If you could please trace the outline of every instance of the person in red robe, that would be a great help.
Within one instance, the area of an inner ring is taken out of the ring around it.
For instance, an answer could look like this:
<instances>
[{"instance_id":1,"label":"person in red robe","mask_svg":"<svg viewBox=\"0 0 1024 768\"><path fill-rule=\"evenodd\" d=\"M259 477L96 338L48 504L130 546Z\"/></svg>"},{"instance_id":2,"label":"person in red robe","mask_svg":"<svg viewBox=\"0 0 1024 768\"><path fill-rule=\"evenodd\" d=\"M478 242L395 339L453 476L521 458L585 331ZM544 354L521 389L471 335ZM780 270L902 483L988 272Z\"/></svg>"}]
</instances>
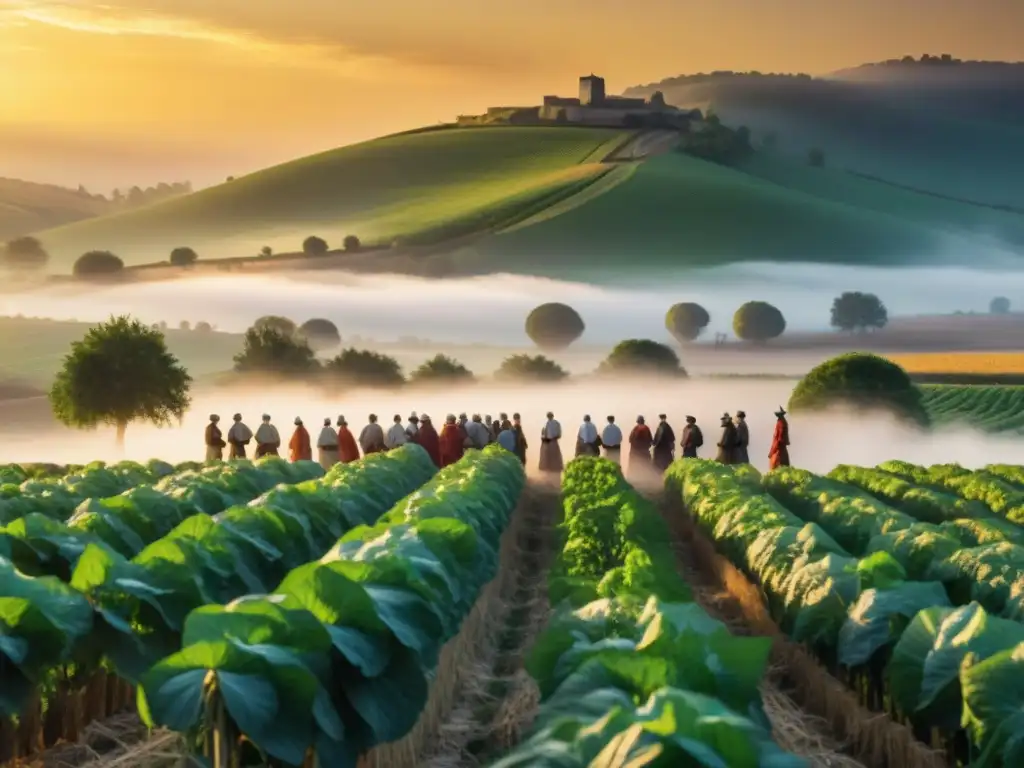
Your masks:
<instances>
[{"instance_id":1,"label":"person in red robe","mask_svg":"<svg viewBox=\"0 0 1024 768\"><path fill-rule=\"evenodd\" d=\"M641 467L649 467L651 463L651 457L650 450L653 444L653 437L650 429L646 424L643 416L638 416L635 425L630 434L628 440L630 447L628 462L628 468L630 472Z\"/></svg>"},{"instance_id":2,"label":"person in red robe","mask_svg":"<svg viewBox=\"0 0 1024 768\"><path fill-rule=\"evenodd\" d=\"M785 417L786 412L782 406L775 413L777 420L769 453L769 470L785 466L790 466L790 460L788 448L790 444L788 423Z\"/></svg>"},{"instance_id":3,"label":"person in red robe","mask_svg":"<svg viewBox=\"0 0 1024 768\"><path fill-rule=\"evenodd\" d=\"M447 415L446 423L440 435L440 448L441 468L450 465L460 460L463 455L466 436L465 432L457 422L454 415Z\"/></svg>"},{"instance_id":4,"label":"person in red robe","mask_svg":"<svg viewBox=\"0 0 1024 768\"><path fill-rule=\"evenodd\" d=\"M428 415L424 414L419 418L419 427L412 440L424 449L438 468L442 467L442 462L439 436Z\"/></svg>"},{"instance_id":5,"label":"person in red robe","mask_svg":"<svg viewBox=\"0 0 1024 768\"><path fill-rule=\"evenodd\" d=\"M349 429L348 424L343 415L339 415L337 420L338 432L339 462L344 463L352 463L360 458L359 448L353 435Z\"/></svg>"},{"instance_id":6,"label":"person in red robe","mask_svg":"<svg viewBox=\"0 0 1024 768\"><path fill-rule=\"evenodd\" d=\"M312 452L310 435L303 425L301 418L296 417L295 422L296 428L290 440L289 446L290 452L290 458L292 462L303 460L312 460Z\"/></svg>"}]
</instances>

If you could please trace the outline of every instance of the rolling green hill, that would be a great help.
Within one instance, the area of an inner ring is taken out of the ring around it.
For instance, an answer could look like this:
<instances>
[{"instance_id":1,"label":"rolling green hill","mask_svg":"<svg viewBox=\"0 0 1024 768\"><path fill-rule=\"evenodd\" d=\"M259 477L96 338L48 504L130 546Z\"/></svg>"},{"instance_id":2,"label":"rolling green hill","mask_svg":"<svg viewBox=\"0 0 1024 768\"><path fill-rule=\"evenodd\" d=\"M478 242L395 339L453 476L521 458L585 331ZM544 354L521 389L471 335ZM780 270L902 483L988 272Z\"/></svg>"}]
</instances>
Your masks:
<instances>
[{"instance_id":1,"label":"rolling green hill","mask_svg":"<svg viewBox=\"0 0 1024 768\"><path fill-rule=\"evenodd\" d=\"M62 187L5 178L0 178L0 242L48 227L54 227L104 214L112 208L109 202Z\"/></svg>"},{"instance_id":2,"label":"rolling green hill","mask_svg":"<svg viewBox=\"0 0 1024 768\"><path fill-rule=\"evenodd\" d=\"M128 265L166 260L172 247L187 245L197 250L203 259L255 255L265 245L277 252L298 251L304 238L312 234L325 238L331 247L339 247L344 236L354 233L366 244L433 233L440 237L474 229L482 222L499 222L514 217L515 211L582 186L608 169L599 162L630 136L629 132L597 128L498 127L492 128L422 131L388 137L295 160L186 196L136 210L36 233L51 254L53 271L68 271L76 258L89 249L113 250Z\"/></svg>"}]
</instances>

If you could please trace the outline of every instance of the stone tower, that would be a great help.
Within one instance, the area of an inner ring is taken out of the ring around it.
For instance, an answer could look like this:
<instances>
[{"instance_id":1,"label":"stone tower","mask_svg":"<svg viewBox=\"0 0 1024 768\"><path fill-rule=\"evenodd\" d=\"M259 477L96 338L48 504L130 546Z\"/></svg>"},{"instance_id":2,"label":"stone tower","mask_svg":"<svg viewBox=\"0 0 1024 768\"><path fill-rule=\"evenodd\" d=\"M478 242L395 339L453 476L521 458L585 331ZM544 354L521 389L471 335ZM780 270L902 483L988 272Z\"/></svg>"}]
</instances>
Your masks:
<instances>
[{"instance_id":1,"label":"stone tower","mask_svg":"<svg viewBox=\"0 0 1024 768\"><path fill-rule=\"evenodd\" d=\"M605 82L603 78L592 74L580 78L579 83L579 101L582 106L599 106L603 104L605 100Z\"/></svg>"}]
</instances>

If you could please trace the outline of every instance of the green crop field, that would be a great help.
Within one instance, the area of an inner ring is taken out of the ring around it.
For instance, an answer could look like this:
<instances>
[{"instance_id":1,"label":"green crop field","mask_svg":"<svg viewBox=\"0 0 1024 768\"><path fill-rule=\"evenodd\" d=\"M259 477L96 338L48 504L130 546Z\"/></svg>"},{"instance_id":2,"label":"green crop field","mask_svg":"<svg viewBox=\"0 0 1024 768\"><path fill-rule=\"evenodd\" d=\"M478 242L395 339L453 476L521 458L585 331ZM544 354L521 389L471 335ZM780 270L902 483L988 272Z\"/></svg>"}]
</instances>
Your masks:
<instances>
[{"instance_id":1,"label":"green crop field","mask_svg":"<svg viewBox=\"0 0 1024 768\"><path fill-rule=\"evenodd\" d=\"M69 270L75 258L90 249L115 251L127 265L167 260L171 249L184 244L196 249L201 257L220 258L256 255L265 244L277 252L298 252L305 237L316 234L338 249L345 235L354 234L365 243L408 237L464 219L471 220L511 199L517 208L607 169L599 162L628 137L630 132L598 128L500 127L429 131L387 137L295 160L183 197L117 215L107 216L37 233L50 252L55 266Z\"/></svg>"},{"instance_id":2,"label":"green crop field","mask_svg":"<svg viewBox=\"0 0 1024 768\"><path fill-rule=\"evenodd\" d=\"M936 426L955 425L992 433L1009 433L1024 434L1024 386L1010 385L987 386L979 385L949 385L919 385L924 395L924 402L932 421Z\"/></svg>"}]
</instances>

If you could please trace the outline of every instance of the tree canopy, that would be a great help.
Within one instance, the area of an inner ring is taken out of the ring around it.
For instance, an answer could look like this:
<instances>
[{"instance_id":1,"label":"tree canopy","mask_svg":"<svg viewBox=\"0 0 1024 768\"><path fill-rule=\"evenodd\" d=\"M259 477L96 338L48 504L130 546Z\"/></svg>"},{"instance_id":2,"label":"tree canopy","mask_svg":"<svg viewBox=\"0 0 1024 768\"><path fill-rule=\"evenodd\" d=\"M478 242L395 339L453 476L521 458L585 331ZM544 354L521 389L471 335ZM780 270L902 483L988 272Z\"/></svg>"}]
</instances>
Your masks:
<instances>
[{"instance_id":1,"label":"tree canopy","mask_svg":"<svg viewBox=\"0 0 1024 768\"><path fill-rule=\"evenodd\" d=\"M387 388L400 386L406 382L397 359L390 356L366 350L358 350L353 347L344 350L326 364L325 371L331 378L347 385Z\"/></svg>"},{"instance_id":2,"label":"tree canopy","mask_svg":"<svg viewBox=\"0 0 1024 768\"><path fill-rule=\"evenodd\" d=\"M197 262L199 257L195 250L189 247L182 246L174 248L171 252L170 257L170 264L181 267L189 266Z\"/></svg>"},{"instance_id":3,"label":"tree canopy","mask_svg":"<svg viewBox=\"0 0 1024 768\"><path fill-rule=\"evenodd\" d=\"M711 321L708 313L701 305L690 302L673 304L666 314L665 322L666 328L678 342L683 343L695 340Z\"/></svg>"},{"instance_id":4,"label":"tree canopy","mask_svg":"<svg viewBox=\"0 0 1024 768\"><path fill-rule=\"evenodd\" d=\"M270 315L259 317L254 323L252 327L257 329L266 328L273 328L286 335L295 335L298 329L295 322L282 316Z\"/></svg>"},{"instance_id":5,"label":"tree canopy","mask_svg":"<svg viewBox=\"0 0 1024 768\"><path fill-rule=\"evenodd\" d=\"M888 323L887 308L875 294L858 292L845 292L834 299L831 310L831 326L844 331L863 330L870 328L882 328Z\"/></svg>"},{"instance_id":6,"label":"tree canopy","mask_svg":"<svg viewBox=\"0 0 1024 768\"><path fill-rule=\"evenodd\" d=\"M327 349L339 346L342 340L337 326L329 320L321 318L315 318L307 321L299 327L298 331L301 336L305 338L313 349Z\"/></svg>"},{"instance_id":7,"label":"tree canopy","mask_svg":"<svg viewBox=\"0 0 1024 768\"><path fill-rule=\"evenodd\" d=\"M10 240L0 252L3 265L11 269L24 270L35 270L45 268L49 259L49 255L36 237L24 236Z\"/></svg>"},{"instance_id":8,"label":"tree canopy","mask_svg":"<svg viewBox=\"0 0 1024 768\"><path fill-rule=\"evenodd\" d=\"M786 325L785 319L780 311L772 305L762 301L751 301L742 305L736 312L733 319L733 329L738 339L757 342L763 342L779 336L784 332Z\"/></svg>"},{"instance_id":9,"label":"tree canopy","mask_svg":"<svg viewBox=\"0 0 1024 768\"><path fill-rule=\"evenodd\" d=\"M468 368L455 359L439 353L416 368L410 375L410 382L420 384L447 383L453 384L468 383L474 381L474 376Z\"/></svg>"},{"instance_id":10,"label":"tree canopy","mask_svg":"<svg viewBox=\"0 0 1024 768\"><path fill-rule=\"evenodd\" d=\"M358 251L361 247L361 241L356 235L347 235L343 240L343 249L346 251Z\"/></svg>"},{"instance_id":11,"label":"tree canopy","mask_svg":"<svg viewBox=\"0 0 1024 768\"><path fill-rule=\"evenodd\" d=\"M598 368L599 373L644 374L656 373L677 376L686 376L685 370L681 367L679 359L674 350L670 346L646 339L629 339L617 344Z\"/></svg>"},{"instance_id":12,"label":"tree canopy","mask_svg":"<svg viewBox=\"0 0 1024 768\"><path fill-rule=\"evenodd\" d=\"M884 410L892 413L901 420L924 426L930 421L920 392L903 369L888 359L868 353L848 353L825 361L813 369L800 381L790 397L789 410L795 413L823 410L835 406L851 406L855 408Z\"/></svg>"},{"instance_id":13,"label":"tree canopy","mask_svg":"<svg viewBox=\"0 0 1024 768\"><path fill-rule=\"evenodd\" d=\"M189 391L192 378L168 350L162 333L126 316L120 316L91 328L80 341L74 342L57 375L49 395L55 417L68 426L91 429L101 423L116 426L118 445L123 445L125 429L132 421L143 421L163 426L182 418L190 403Z\"/></svg>"},{"instance_id":14,"label":"tree canopy","mask_svg":"<svg viewBox=\"0 0 1024 768\"><path fill-rule=\"evenodd\" d=\"M197 321L194 326L194 330L198 332L205 333L212 332L213 328L212 328L211 324L205 321Z\"/></svg>"},{"instance_id":15,"label":"tree canopy","mask_svg":"<svg viewBox=\"0 0 1024 768\"><path fill-rule=\"evenodd\" d=\"M255 373L275 375L308 375L320 368L313 351L304 339L293 334L284 332L278 327L271 325L255 325L245 332L242 351L234 357L234 370L240 373Z\"/></svg>"},{"instance_id":16,"label":"tree canopy","mask_svg":"<svg viewBox=\"0 0 1024 768\"><path fill-rule=\"evenodd\" d=\"M73 266L73 274L77 277L84 277L109 275L121 272L124 267L123 261L116 255L108 251L90 251L80 256Z\"/></svg>"},{"instance_id":17,"label":"tree canopy","mask_svg":"<svg viewBox=\"0 0 1024 768\"><path fill-rule=\"evenodd\" d=\"M565 349L582 336L585 326L581 316L571 307L562 303L553 302L539 305L526 317L525 330L530 339L541 349L547 351L559 351Z\"/></svg>"},{"instance_id":18,"label":"tree canopy","mask_svg":"<svg viewBox=\"0 0 1024 768\"><path fill-rule=\"evenodd\" d=\"M991 314L1008 314L1011 308L1011 304L1009 299L1003 296L999 296L992 299L989 306L989 310Z\"/></svg>"},{"instance_id":19,"label":"tree canopy","mask_svg":"<svg viewBox=\"0 0 1024 768\"><path fill-rule=\"evenodd\" d=\"M542 355L532 356L524 354L517 354L505 358L499 368L495 373L495 380L511 383L553 382L564 380L570 374L554 361Z\"/></svg>"},{"instance_id":20,"label":"tree canopy","mask_svg":"<svg viewBox=\"0 0 1024 768\"><path fill-rule=\"evenodd\" d=\"M186 320L179 321L179 330L186 331L191 330L191 326L190 322Z\"/></svg>"},{"instance_id":21,"label":"tree canopy","mask_svg":"<svg viewBox=\"0 0 1024 768\"><path fill-rule=\"evenodd\" d=\"M314 235L311 235L304 240L302 244L302 250L305 255L310 256L324 256L329 250L328 244L324 239Z\"/></svg>"}]
</instances>

